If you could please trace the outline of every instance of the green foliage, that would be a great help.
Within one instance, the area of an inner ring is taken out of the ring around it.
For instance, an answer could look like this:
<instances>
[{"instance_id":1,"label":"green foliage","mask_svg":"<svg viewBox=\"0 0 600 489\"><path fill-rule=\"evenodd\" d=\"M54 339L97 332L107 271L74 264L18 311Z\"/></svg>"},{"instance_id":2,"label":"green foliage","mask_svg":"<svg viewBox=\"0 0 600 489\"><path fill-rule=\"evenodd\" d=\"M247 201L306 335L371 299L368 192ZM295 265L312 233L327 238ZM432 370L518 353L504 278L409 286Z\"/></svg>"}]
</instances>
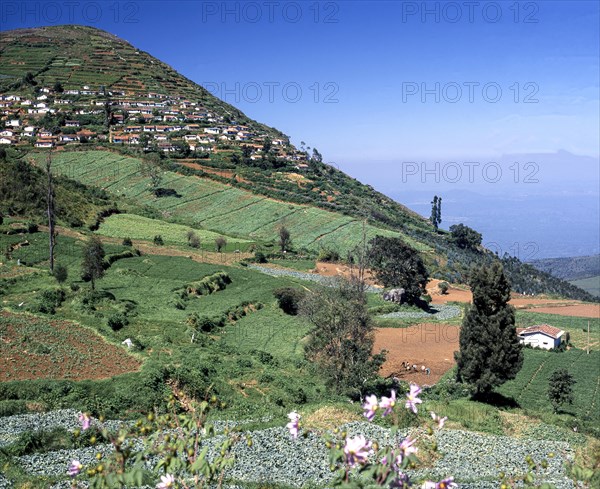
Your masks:
<instances>
[{"instance_id":1,"label":"green foliage","mask_svg":"<svg viewBox=\"0 0 600 489\"><path fill-rule=\"evenodd\" d=\"M68 269L64 264L60 263L56 263L54 267L53 274L54 277L59 284L63 284L67 280L68 276Z\"/></svg>"},{"instance_id":2,"label":"green foliage","mask_svg":"<svg viewBox=\"0 0 600 489\"><path fill-rule=\"evenodd\" d=\"M28 412L27 403L23 400L14 400L4 399L0 401L0 417L17 415L18 414L23 414Z\"/></svg>"},{"instance_id":3,"label":"green foliage","mask_svg":"<svg viewBox=\"0 0 600 489\"><path fill-rule=\"evenodd\" d=\"M428 279L428 272L418 252L406 244L401 239L382 236L378 236L369 242L368 259L370 267L377 280L387 287L401 287L405 289L406 301L411 304L418 303L421 296L425 292Z\"/></svg>"},{"instance_id":4,"label":"green foliage","mask_svg":"<svg viewBox=\"0 0 600 489\"><path fill-rule=\"evenodd\" d=\"M192 282L185 286L188 294L203 295L208 295L221 290L224 290L231 281L229 274L223 271L220 271L205 277L199 281Z\"/></svg>"},{"instance_id":5,"label":"green foliage","mask_svg":"<svg viewBox=\"0 0 600 489\"><path fill-rule=\"evenodd\" d=\"M285 225L281 225L278 230L278 240L280 251L283 253L291 250L292 242L291 238L291 234L289 230Z\"/></svg>"},{"instance_id":6,"label":"green foliage","mask_svg":"<svg viewBox=\"0 0 600 489\"><path fill-rule=\"evenodd\" d=\"M55 314L56 310L62 303L65 299L65 293L63 289L59 288L49 289L43 290L33 303L27 308L31 312L49 314Z\"/></svg>"},{"instance_id":7,"label":"green foliage","mask_svg":"<svg viewBox=\"0 0 600 489\"><path fill-rule=\"evenodd\" d=\"M439 290L442 295L447 294L448 288L449 290L449 285L448 283L444 281L445 282L439 282L438 285Z\"/></svg>"},{"instance_id":8,"label":"green foliage","mask_svg":"<svg viewBox=\"0 0 600 489\"><path fill-rule=\"evenodd\" d=\"M85 281L90 280L92 285L92 289L95 289L95 281L103 277L105 272L104 262L105 252L101 240L96 236L91 236L86 243L83 251L82 272L82 277Z\"/></svg>"},{"instance_id":9,"label":"green foliage","mask_svg":"<svg viewBox=\"0 0 600 489\"><path fill-rule=\"evenodd\" d=\"M562 368L554 371L548 379L549 384L548 387L548 397L552 404L555 412L558 412L560 408L563 404L573 404L573 387L575 383L573 375L569 373L567 369Z\"/></svg>"},{"instance_id":10,"label":"green foliage","mask_svg":"<svg viewBox=\"0 0 600 489\"><path fill-rule=\"evenodd\" d=\"M320 250L318 256L317 260L319 261L328 262L336 262L340 261L340 255L338 251L332 249L326 248Z\"/></svg>"},{"instance_id":11,"label":"green foliage","mask_svg":"<svg viewBox=\"0 0 600 489\"><path fill-rule=\"evenodd\" d=\"M254 261L257 263L267 263L267 258L265 254L261 251L256 251L254 257Z\"/></svg>"},{"instance_id":12,"label":"green foliage","mask_svg":"<svg viewBox=\"0 0 600 489\"><path fill-rule=\"evenodd\" d=\"M118 331L129 323L128 319L126 315L121 313L117 313L108 317L107 321L107 325L114 331Z\"/></svg>"},{"instance_id":13,"label":"green foliage","mask_svg":"<svg viewBox=\"0 0 600 489\"><path fill-rule=\"evenodd\" d=\"M314 326L305 348L306 359L315 363L328 379L332 388L338 392L351 392L355 394L364 394L362 391L365 381L375 378L384 358L383 354L372 355L374 340L374 326L368 313L365 295L359 283L341 281L337 287L328 287L308 294L301 306L302 315Z\"/></svg>"},{"instance_id":14,"label":"green foliage","mask_svg":"<svg viewBox=\"0 0 600 489\"><path fill-rule=\"evenodd\" d=\"M461 223L459 224L450 226L451 237L456 245L460 248L465 249L477 250L477 248L481 245L482 239L482 235Z\"/></svg>"},{"instance_id":15,"label":"green foliage","mask_svg":"<svg viewBox=\"0 0 600 489\"><path fill-rule=\"evenodd\" d=\"M300 303L304 298L306 294L305 291L290 287L285 287L274 290L273 293L277 299L279 307L287 314L292 315L297 315Z\"/></svg>"},{"instance_id":16,"label":"green foliage","mask_svg":"<svg viewBox=\"0 0 600 489\"><path fill-rule=\"evenodd\" d=\"M457 364L457 379L473 385L477 395L487 395L495 387L515 377L523 365L523 352L516 332L514 310L508 303L510 299L510 286L500 264L496 263L489 267L475 268L471 274L470 286L473 294L473 304L468 309L461 328L459 342L461 351L454 353Z\"/></svg>"},{"instance_id":17,"label":"green foliage","mask_svg":"<svg viewBox=\"0 0 600 489\"><path fill-rule=\"evenodd\" d=\"M133 245L131 238L127 237L125 237L124 239L123 237L122 245L125 246L132 247Z\"/></svg>"},{"instance_id":18,"label":"green foliage","mask_svg":"<svg viewBox=\"0 0 600 489\"><path fill-rule=\"evenodd\" d=\"M217 252L221 252L223 249L227 244L227 239L222 236L219 236L215 238L215 244Z\"/></svg>"},{"instance_id":19,"label":"green foliage","mask_svg":"<svg viewBox=\"0 0 600 489\"><path fill-rule=\"evenodd\" d=\"M161 246L165 244L161 235L155 235L153 239L153 243L158 246Z\"/></svg>"}]
</instances>

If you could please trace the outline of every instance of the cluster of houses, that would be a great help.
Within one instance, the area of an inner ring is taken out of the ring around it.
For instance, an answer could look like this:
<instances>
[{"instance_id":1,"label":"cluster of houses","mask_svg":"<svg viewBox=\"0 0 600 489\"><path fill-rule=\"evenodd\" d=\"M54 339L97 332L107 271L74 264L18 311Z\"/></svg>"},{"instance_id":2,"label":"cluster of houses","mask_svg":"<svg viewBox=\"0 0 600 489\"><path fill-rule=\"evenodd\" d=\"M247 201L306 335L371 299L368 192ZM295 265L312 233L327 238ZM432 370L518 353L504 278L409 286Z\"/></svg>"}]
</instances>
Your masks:
<instances>
[{"instance_id":1,"label":"cluster of houses","mask_svg":"<svg viewBox=\"0 0 600 489\"><path fill-rule=\"evenodd\" d=\"M292 147L287 139L273 138L261 128L253 128L233 122L224 116L208 109L199 102L192 101L180 96L169 96L153 92L130 94L121 91L107 92L103 89L96 90L86 85L78 89L71 89L58 92L46 86L38 90L35 97L27 97L16 94L0 94L0 116L3 122L0 126L0 145L32 144L40 149L95 140L145 149L156 148L165 152L175 152L186 146L192 152L212 152L224 147L246 146L251 159L260 159L267 138L271 141L270 150L274 157L298 162L298 169L305 169L307 154ZM59 131L44 129L38 121L47 114L67 117ZM109 130L96 131L79 121L95 116L98 120L105 117L108 111L110 119Z\"/></svg>"}]
</instances>

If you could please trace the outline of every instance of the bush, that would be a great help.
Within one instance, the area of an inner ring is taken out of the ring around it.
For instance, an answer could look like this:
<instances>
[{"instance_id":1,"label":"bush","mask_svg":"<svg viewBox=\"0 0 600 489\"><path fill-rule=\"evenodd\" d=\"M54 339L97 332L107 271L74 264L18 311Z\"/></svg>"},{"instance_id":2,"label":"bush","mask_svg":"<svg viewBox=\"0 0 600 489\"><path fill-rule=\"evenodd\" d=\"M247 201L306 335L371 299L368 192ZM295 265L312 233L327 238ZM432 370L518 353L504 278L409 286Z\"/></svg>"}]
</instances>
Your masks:
<instances>
[{"instance_id":1,"label":"bush","mask_svg":"<svg viewBox=\"0 0 600 489\"><path fill-rule=\"evenodd\" d=\"M447 294L447 292L449 288L449 284L446 282L440 282L438 285L439 290L442 295Z\"/></svg>"},{"instance_id":2,"label":"bush","mask_svg":"<svg viewBox=\"0 0 600 489\"><path fill-rule=\"evenodd\" d=\"M188 244L189 246L193 248L199 248L201 244L200 238L196 235L195 234L189 239Z\"/></svg>"},{"instance_id":3,"label":"bush","mask_svg":"<svg viewBox=\"0 0 600 489\"><path fill-rule=\"evenodd\" d=\"M224 290L227 285L231 283L231 278L226 272L220 271L205 277L202 280L188 284L186 288L188 294L205 295L209 295L217 291Z\"/></svg>"},{"instance_id":4,"label":"bush","mask_svg":"<svg viewBox=\"0 0 600 489\"><path fill-rule=\"evenodd\" d=\"M28 233L31 234L38 232L38 226L37 224L32 222L27 222L29 223L26 223Z\"/></svg>"},{"instance_id":5,"label":"bush","mask_svg":"<svg viewBox=\"0 0 600 489\"><path fill-rule=\"evenodd\" d=\"M267 263L267 259L264 253L260 251L256 251L255 253L255 257L254 258L256 263Z\"/></svg>"},{"instance_id":6,"label":"bush","mask_svg":"<svg viewBox=\"0 0 600 489\"><path fill-rule=\"evenodd\" d=\"M28 412L27 404L25 400L2 400L0 403L0 417L9 416L20 414L23 414Z\"/></svg>"},{"instance_id":7,"label":"bush","mask_svg":"<svg viewBox=\"0 0 600 489\"><path fill-rule=\"evenodd\" d=\"M300 303L303 299L305 295L303 291L289 287L285 287L274 290L273 294L277 297L279 307L287 314L292 315L298 315L298 308Z\"/></svg>"},{"instance_id":8,"label":"bush","mask_svg":"<svg viewBox=\"0 0 600 489\"><path fill-rule=\"evenodd\" d=\"M124 246L128 246L129 247L133 246L133 244L131 238L127 237L125 237L122 242L123 247Z\"/></svg>"},{"instance_id":9,"label":"bush","mask_svg":"<svg viewBox=\"0 0 600 489\"><path fill-rule=\"evenodd\" d=\"M62 264L58 263L54 267L53 275L57 282L61 284L65 282L67 280L68 276L68 270L66 266Z\"/></svg>"},{"instance_id":10,"label":"bush","mask_svg":"<svg viewBox=\"0 0 600 489\"><path fill-rule=\"evenodd\" d=\"M321 249L319 252L317 260L319 261L326 262L337 262L340 260L340 256L339 252L334 250L328 249Z\"/></svg>"},{"instance_id":11,"label":"bush","mask_svg":"<svg viewBox=\"0 0 600 489\"><path fill-rule=\"evenodd\" d=\"M153 243L158 246L160 246L164 245L164 243L163 239L161 235L156 235L153 239Z\"/></svg>"},{"instance_id":12,"label":"bush","mask_svg":"<svg viewBox=\"0 0 600 489\"><path fill-rule=\"evenodd\" d=\"M117 313L110 316L107 321L108 326L114 331L118 331L128 324L129 324L127 317L121 313Z\"/></svg>"},{"instance_id":13,"label":"bush","mask_svg":"<svg viewBox=\"0 0 600 489\"><path fill-rule=\"evenodd\" d=\"M57 307L60 307L65 298L65 291L59 288L57 289L48 289L44 290L33 304L28 308L30 312L37 312L47 314L54 314Z\"/></svg>"}]
</instances>

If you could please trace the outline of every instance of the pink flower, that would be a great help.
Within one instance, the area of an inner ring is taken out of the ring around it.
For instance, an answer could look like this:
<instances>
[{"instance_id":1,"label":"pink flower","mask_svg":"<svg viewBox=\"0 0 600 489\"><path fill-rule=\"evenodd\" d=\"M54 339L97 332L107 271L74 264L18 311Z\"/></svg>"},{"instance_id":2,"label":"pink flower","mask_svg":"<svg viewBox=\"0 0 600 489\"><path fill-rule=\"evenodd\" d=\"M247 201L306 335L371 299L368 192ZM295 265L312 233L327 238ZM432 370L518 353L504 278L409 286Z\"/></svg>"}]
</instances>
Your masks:
<instances>
[{"instance_id":1,"label":"pink flower","mask_svg":"<svg viewBox=\"0 0 600 489\"><path fill-rule=\"evenodd\" d=\"M290 432L291 435L294 439L297 438L299 431L299 423L300 415L294 411L288 414L288 419L289 417L290 421L286 426Z\"/></svg>"},{"instance_id":2,"label":"pink flower","mask_svg":"<svg viewBox=\"0 0 600 489\"><path fill-rule=\"evenodd\" d=\"M166 474L165 476L161 476L161 482L160 482L156 485L156 489L167 489L173 487L174 487L175 481L175 480L174 476L170 474Z\"/></svg>"},{"instance_id":3,"label":"pink flower","mask_svg":"<svg viewBox=\"0 0 600 489\"><path fill-rule=\"evenodd\" d=\"M364 416L370 421L372 421L379 406L379 404L376 395L366 396L365 402L366 401L363 405L364 412Z\"/></svg>"},{"instance_id":4,"label":"pink flower","mask_svg":"<svg viewBox=\"0 0 600 489\"><path fill-rule=\"evenodd\" d=\"M421 392L421 388L417 385L412 382L410 386L410 391L407 395L407 400L405 405L407 409L411 409L415 415L417 412L417 404L421 404L422 400L417 397Z\"/></svg>"},{"instance_id":5,"label":"pink flower","mask_svg":"<svg viewBox=\"0 0 600 489\"><path fill-rule=\"evenodd\" d=\"M453 477L449 477L437 483L430 481L424 482L421 489L454 489L459 486L453 481Z\"/></svg>"},{"instance_id":6,"label":"pink flower","mask_svg":"<svg viewBox=\"0 0 600 489\"><path fill-rule=\"evenodd\" d=\"M84 431L88 429L90 426L90 416L85 413L81 413L79 416L79 420L82 424L82 428Z\"/></svg>"},{"instance_id":7,"label":"pink flower","mask_svg":"<svg viewBox=\"0 0 600 489\"><path fill-rule=\"evenodd\" d=\"M77 460L72 460L68 468L68 475L73 477L79 474L83 467L83 465Z\"/></svg>"},{"instance_id":8,"label":"pink flower","mask_svg":"<svg viewBox=\"0 0 600 489\"><path fill-rule=\"evenodd\" d=\"M413 439L407 436L401 443L399 447L399 453L396 458L396 466L400 467L405 457L416 453L418 449L413 445L416 443L416 439Z\"/></svg>"},{"instance_id":9,"label":"pink flower","mask_svg":"<svg viewBox=\"0 0 600 489\"><path fill-rule=\"evenodd\" d=\"M384 409L383 416L390 414L395 406L396 402L396 392L397 391L393 390L391 391L391 395L389 398L384 396L382 398L379 407L382 409Z\"/></svg>"},{"instance_id":10,"label":"pink flower","mask_svg":"<svg viewBox=\"0 0 600 489\"><path fill-rule=\"evenodd\" d=\"M356 466L358 464L364 464L367 460L368 455L371 453L371 442L366 440L363 435L359 435L353 438L346 438L344 449L344 453L348 464L352 467Z\"/></svg>"},{"instance_id":11,"label":"pink flower","mask_svg":"<svg viewBox=\"0 0 600 489\"><path fill-rule=\"evenodd\" d=\"M442 418L432 411L430 413L432 417L433 420L438 423L438 429L442 429L446 420L449 418L445 417Z\"/></svg>"}]
</instances>

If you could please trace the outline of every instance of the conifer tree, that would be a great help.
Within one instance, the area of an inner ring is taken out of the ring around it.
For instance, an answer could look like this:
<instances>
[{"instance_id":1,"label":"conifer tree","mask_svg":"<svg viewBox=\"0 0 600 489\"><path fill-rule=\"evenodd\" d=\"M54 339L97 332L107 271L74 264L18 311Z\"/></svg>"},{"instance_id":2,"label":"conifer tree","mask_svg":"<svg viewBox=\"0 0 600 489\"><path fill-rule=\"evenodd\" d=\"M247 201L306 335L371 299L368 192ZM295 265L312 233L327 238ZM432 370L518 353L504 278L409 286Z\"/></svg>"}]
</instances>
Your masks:
<instances>
[{"instance_id":1,"label":"conifer tree","mask_svg":"<svg viewBox=\"0 0 600 489\"><path fill-rule=\"evenodd\" d=\"M473 295L473 301L464 318L459 339L460 351L455 353L458 380L474 385L476 397L485 396L494 388L515 377L523 365L522 347L516 333L514 308L508 304L510 297L510 285L499 262L495 262L490 266L481 266L472 270L470 284Z\"/></svg>"}]
</instances>

